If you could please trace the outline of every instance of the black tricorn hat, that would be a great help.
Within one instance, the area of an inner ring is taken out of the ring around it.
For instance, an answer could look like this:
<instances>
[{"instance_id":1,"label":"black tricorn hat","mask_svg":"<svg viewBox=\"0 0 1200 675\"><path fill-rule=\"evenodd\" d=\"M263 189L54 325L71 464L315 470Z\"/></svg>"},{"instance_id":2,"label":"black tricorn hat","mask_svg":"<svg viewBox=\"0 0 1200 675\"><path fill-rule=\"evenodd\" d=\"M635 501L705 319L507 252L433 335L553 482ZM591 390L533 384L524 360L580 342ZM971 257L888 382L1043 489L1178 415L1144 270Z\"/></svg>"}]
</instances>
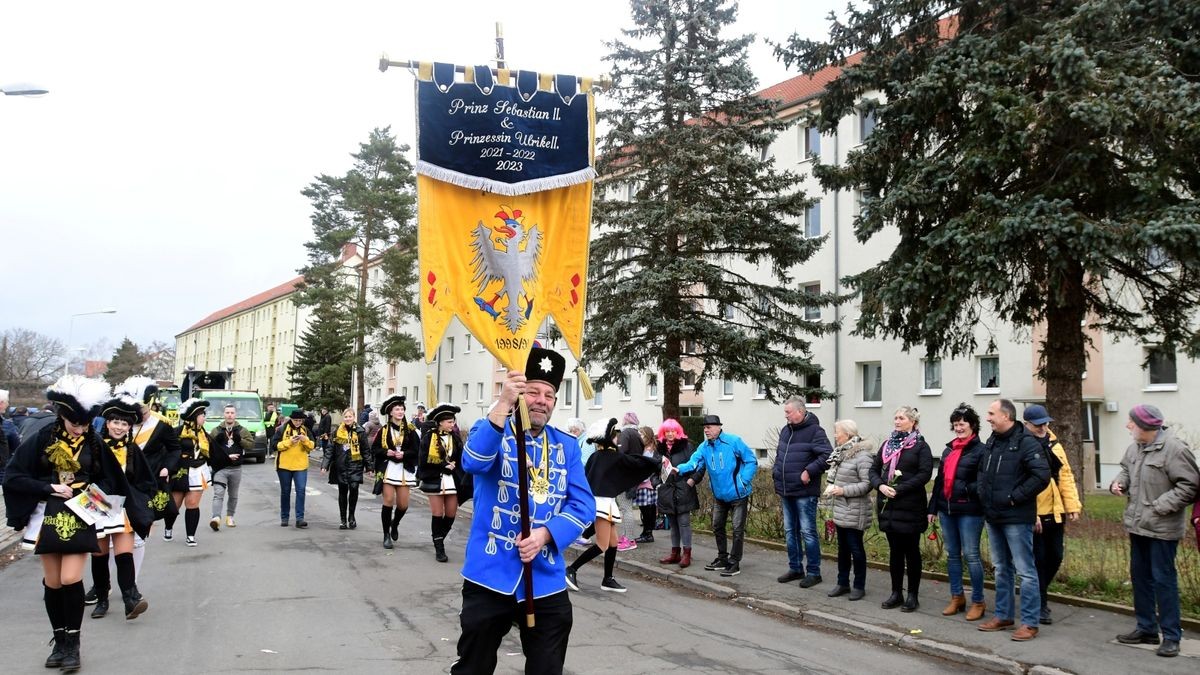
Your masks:
<instances>
[{"instance_id":1,"label":"black tricorn hat","mask_svg":"<svg viewBox=\"0 0 1200 675\"><path fill-rule=\"evenodd\" d=\"M527 381L539 381L550 384L557 393L562 381L566 366L565 358L556 352L536 346L531 349L526 363L525 374Z\"/></svg>"},{"instance_id":2,"label":"black tricorn hat","mask_svg":"<svg viewBox=\"0 0 1200 675\"><path fill-rule=\"evenodd\" d=\"M100 415L107 420L122 420L134 425L142 418L140 402L131 396L122 394L103 404L100 409Z\"/></svg>"},{"instance_id":3,"label":"black tricorn hat","mask_svg":"<svg viewBox=\"0 0 1200 675\"><path fill-rule=\"evenodd\" d=\"M704 416L701 424L705 426L710 425L723 426L719 416L710 414Z\"/></svg>"},{"instance_id":4,"label":"black tricorn hat","mask_svg":"<svg viewBox=\"0 0 1200 675\"><path fill-rule=\"evenodd\" d=\"M303 420L308 418L304 410L300 408L296 408L289 413L289 419L296 419Z\"/></svg>"},{"instance_id":5,"label":"black tricorn hat","mask_svg":"<svg viewBox=\"0 0 1200 675\"><path fill-rule=\"evenodd\" d=\"M159 388L156 381L148 377L139 375L135 375L128 378L115 388L114 395L126 395L145 404L149 404L158 392Z\"/></svg>"},{"instance_id":6,"label":"black tricorn hat","mask_svg":"<svg viewBox=\"0 0 1200 675\"><path fill-rule=\"evenodd\" d=\"M99 405L111 396L109 385L102 381L73 374L69 374L62 377L46 389L46 398L55 404L59 415L75 424L87 424L91 422Z\"/></svg>"},{"instance_id":7,"label":"black tricorn hat","mask_svg":"<svg viewBox=\"0 0 1200 675\"><path fill-rule=\"evenodd\" d=\"M588 430L588 436L587 440L598 448L605 448L614 449L617 447L613 437L619 421L615 418L610 418L605 424L602 437L600 434L600 426L601 422L594 423Z\"/></svg>"},{"instance_id":8,"label":"black tricorn hat","mask_svg":"<svg viewBox=\"0 0 1200 675\"><path fill-rule=\"evenodd\" d=\"M178 409L179 413L179 418L184 421L193 421L197 415L205 411L211 405L210 401L196 398L192 398L181 404Z\"/></svg>"},{"instance_id":9,"label":"black tricorn hat","mask_svg":"<svg viewBox=\"0 0 1200 675\"><path fill-rule=\"evenodd\" d=\"M406 407L406 400L405 396L396 395L390 397L383 402L381 406L381 414L385 416L389 415L391 409L397 405L404 407Z\"/></svg>"},{"instance_id":10,"label":"black tricorn hat","mask_svg":"<svg viewBox=\"0 0 1200 675\"><path fill-rule=\"evenodd\" d=\"M439 422L445 419L450 419L461 412L461 408L448 404L441 404L427 414L427 419L432 421Z\"/></svg>"}]
</instances>

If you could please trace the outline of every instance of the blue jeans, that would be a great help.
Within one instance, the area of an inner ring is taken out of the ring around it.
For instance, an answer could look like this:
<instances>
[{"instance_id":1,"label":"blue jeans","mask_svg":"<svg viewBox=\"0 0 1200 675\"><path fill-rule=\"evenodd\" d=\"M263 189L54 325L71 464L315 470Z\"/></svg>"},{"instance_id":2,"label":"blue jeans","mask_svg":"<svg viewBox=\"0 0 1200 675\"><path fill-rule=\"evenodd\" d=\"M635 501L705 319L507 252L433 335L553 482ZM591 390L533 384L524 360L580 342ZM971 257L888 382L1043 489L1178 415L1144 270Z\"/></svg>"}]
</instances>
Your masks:
<instances>
[{"instance_id":1,"label":"blue jeans","mask_svg":"<svg viewBox=\"0 0 1200 675\"><path fill-rule=\"evenodd\" d=\"M940 513L940 523L948 557L947 561L949 581L952 596L964 595L962 579L964 559L969 573L972 590L971 603L984 603L984 571L980 554L980 544L983 525L983 515L954 515Z\"/></svg>"},{"instance_id":2,"label":"blue jeans","mask_svg":"<svg viewBox=\"0 0 1200 675\"><path fill-rule=\"evenodd\" d=\"M1020 580L1020 623L1035 628L1039 626L1041 604L1038 577L1033 555L1033 523L995 525L987 523L992 561L995 568L995 617L1001 620L1014 620L1014 569Z\"/></svg>"},{"instance_id":3,"label":"blue jeans","mask_svg":"<svg viewBox=\"0 0 1200 675\"><path fill-rule=\"evenodd\" d=\"M1180 612L1180 601L1175 560L1178 542L1151 538L1130 533L1131 550L1130 573L1133 588L1135 612L1138 630L1148 634L1158 635L1160 627L1163 640L1181 641Z\"/></svg>"},{"instance_id":4,"label":"blue jeans","mask_svg":"<svg viewBox=\"0 0 1200 675\"><path fill-rule=\"evenodd\" d=\"M296 492L295 505L296 521L304 520L305 497L305 491L308 475L307 470L299 471L276 469L280 484L280 517L282 522L287 522L289 518L292 486L294 482Z\"/></svg>"},{"instance_id":5,"label":"blue jeans","mask_svg":"<svg viewBox=\"0 0 1200 675\"><path fill-rule=\"evenodd\" d=\"M781 497L784 520L789 569L795 572L803 571L812 576L819 576L821 559L820 542L816 529L817 497ZM802 552L800 539L804 539ZM807 558L807 567L803 564Z\"/></svg>"}]
</instances>

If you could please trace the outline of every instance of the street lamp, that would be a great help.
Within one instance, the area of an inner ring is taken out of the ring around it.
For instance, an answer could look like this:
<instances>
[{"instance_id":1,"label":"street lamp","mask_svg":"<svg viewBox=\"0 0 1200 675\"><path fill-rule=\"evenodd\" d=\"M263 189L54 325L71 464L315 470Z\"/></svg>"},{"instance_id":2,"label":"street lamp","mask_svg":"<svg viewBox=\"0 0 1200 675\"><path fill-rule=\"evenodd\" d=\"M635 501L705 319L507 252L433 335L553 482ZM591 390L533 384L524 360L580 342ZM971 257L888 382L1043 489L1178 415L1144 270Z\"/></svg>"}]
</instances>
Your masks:
<instances>
[{"instance_id":1,"label":"street lamp","mask_svg":"<svg viewBox=\"0 0 1200 675\"><path fill-rule=\"evenodd\" d=\"M26 97L40 96L48 93L48 90L32 84L24 83L18 84L10 84L0 86L0 92L7 96L28 96Z\"/></svg>"},{"instance_id":2,"label":"street lamp","mask_svg":"<svg viewBox=\"0 0 1200 675\"><path fill-rule=\"evenodd\" d=\"M67 354L66 361L64 365L64 376L69 374L69 368L72 360L71 355L71 343L73 339L73 324L76 317L93 315L108 314L113 314L118 313L116 309L110 308L101 310L72 314L70 320L67 344Z\"/></svg>"}]
</instances>

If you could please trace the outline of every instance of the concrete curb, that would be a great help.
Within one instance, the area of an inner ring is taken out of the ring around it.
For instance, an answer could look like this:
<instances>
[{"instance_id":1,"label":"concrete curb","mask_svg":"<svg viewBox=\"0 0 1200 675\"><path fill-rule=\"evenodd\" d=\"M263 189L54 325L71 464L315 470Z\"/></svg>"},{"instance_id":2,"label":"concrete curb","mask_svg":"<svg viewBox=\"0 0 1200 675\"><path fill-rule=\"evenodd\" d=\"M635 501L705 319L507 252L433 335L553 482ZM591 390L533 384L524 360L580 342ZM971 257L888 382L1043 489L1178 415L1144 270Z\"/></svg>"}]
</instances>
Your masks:
<instances>
[{"instance_id":1,"label":"concrete curb","mask_svg":"<svg viewBox=\"0 0 1200 675\"><path fill-rule=\"evenodd\" d=\"M623 571L669 583L721 599L733 601L758 610L801 621L801 623L850 634L859 637L897 646L903 649L992 672L1019 675L1036 672L1051 675L1061 674L1065 671L1039 666L1028 666L1017 661L976 651L962 646L914 636L887 628L815 610L806 611L799 606L784 602L739 595L736 589L638 561L617 559L617 567ZM580 552L571 548L573 559Z\"/></svg>"}]
</instances>

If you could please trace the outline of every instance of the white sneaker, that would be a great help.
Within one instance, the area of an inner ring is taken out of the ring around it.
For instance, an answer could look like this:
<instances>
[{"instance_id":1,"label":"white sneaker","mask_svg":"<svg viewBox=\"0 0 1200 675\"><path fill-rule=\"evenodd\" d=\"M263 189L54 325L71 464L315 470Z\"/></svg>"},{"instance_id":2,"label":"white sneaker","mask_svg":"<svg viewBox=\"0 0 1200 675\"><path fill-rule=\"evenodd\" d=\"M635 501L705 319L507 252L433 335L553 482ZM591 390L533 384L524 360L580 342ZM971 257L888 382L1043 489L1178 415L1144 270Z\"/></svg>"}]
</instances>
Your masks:
<instances>
[{"instance_id":1,"label":"white sneaker","mask_svg":"<svg viewBox=\"0 0 1200 675\"><path fill-rule=\"evenodd\" d=\"M187 536L186 539L186 543L188 547L197 547L197 542L194 536Z\"/></svg>"},{"instance_id":2,"label":"white sneaker","mask_svg":"<svg viewBox=\"0 0 1200 675\"><path fill-rule=\"evenodd\" d=\"M209 525L214 532L219 531L221 522L219 517L213 517L210 521Z\"/></svg>"},{"instance_id":3,"label":"white sneaker","mask_svg":"<svg viewBox=\"0 0 1200 675\"><path fill-rule=\"evenodd\" d=\"M226 526L232 528L236 526L233 516L226 516L226 523L225 521Z\"/></svg>"},{"instance_id":4,"label":"white sneaker","mask_svg":"<svg viewBox=\"0 0 1200 675\"><path fill-rule=\"evenodd\" d=\"M164 541L173 541L173 530L169 528L164 530L163 537Z\"/></svg>"}]
</instances>

